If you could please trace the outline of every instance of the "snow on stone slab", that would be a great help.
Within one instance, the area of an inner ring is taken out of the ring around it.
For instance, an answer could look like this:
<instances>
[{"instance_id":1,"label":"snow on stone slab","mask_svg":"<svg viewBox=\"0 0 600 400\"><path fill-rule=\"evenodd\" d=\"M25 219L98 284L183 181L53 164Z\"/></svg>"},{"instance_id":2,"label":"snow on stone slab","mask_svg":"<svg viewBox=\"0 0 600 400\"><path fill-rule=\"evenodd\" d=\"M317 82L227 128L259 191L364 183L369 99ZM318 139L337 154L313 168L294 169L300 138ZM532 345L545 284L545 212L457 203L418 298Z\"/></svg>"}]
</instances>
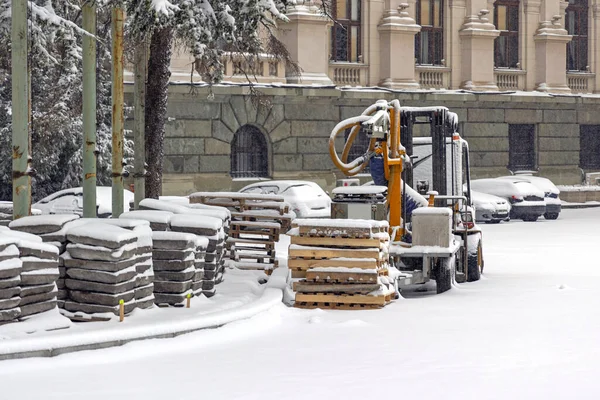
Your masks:
<instances>
[{"instance_id":1,"label":"snow on stone slab","mask_svg":"<svg viewBox=\"0 0 600 400\"><path fill-rule=\"evenodd\" d=\"M18 258L11 258L13 259L9 259L2 261L0 261L0 271L16 270L20 270L22 267L22 260Z\"/></svg>"},{"instance_id":2,"label":"snow on stone slab","mask_svg":"<svg viewBox=\"0 0 600 400\"><path fill-rule=\"evenodd\" d=\"M134 230L135 228L145 226L150 228L150 221L143 219L115 219L110 218L106 219L102 219L102 223L116 226L126 229Z\"/></svg>"},{"instance_id":3,"label":"snow on stone slab","mask_svg":"<svg viewBox=\"0 0 600 400\"><path fill-rule=\"evenodd\" d=\"M137 235L131 231L117 226L100 223L91 223L69 229L67 233L67 239L74 243L95 246L100 246L112 249L118 249L124 245L136 242L138 239Z\"/></svg>"},{"instance_id":4,"label":"snow on stone slab","mask_svg":"<svg viewBox=\"0 0 600 400\"><path fill-rule=\"evenodd\" d=\"M137 210L124 213L119 216L120 219L140 219L149 221L151 223L169 224L171 218L174 214L170 212L166 211L150 210Z\"/></svg>"},{"instance_id":5,"label":"snow on stone slab","mask_svg":"<svg viewBox=\"0 0 600 400\"><path fill-rule=\"evenodd\" d=\"M67 222L59 231L53 232L45 234L41 234L40 236L44 242L59 242L63 243L67 241L66 236L68 230L78 226L84 225L92 222L99 221L95 218L81 218L71 221Z\"/></svg>"},{"instance_id":6,"label":"snow on stone slab","mask_svg":"<svg viewBox=\"0 0 600 400\"><path fill-rule=\"evenodd\" d=\"M136 243L130 243L116 249L112 249L100 246L94 246L82 244L68 243L67 249L72 257L87 260L110 261L118 261L127 259L134 256L137 248Z\"/></svg>"},{"instance_id":7,"label":"snow on stone slab","mask_svg":"<svg viewBox=\"0 0 600 400\"><path fill-rule=\"evenodd\" d=\"M50 215L28 216L11 222L8 228L36 234L40 234L54 232L59 230L68 222L78 219L80 216L68 214L54 214Z\"/></svg>"},{"instance_id":8,"label":"snow on stone slab","mask_svg":"<svg viewBox=\"0 0 600 400\"><path fill-rule=\"evenodd\" d=\"M153 247L157 249L171 250L172 249L185 249L192 248L195 244L198 237L197 235L190 233L179 232L169 231L162 231L158 232L152 232Z\"/></svg>"},{"instance_id":9,"label":"snow on stone slab","mask_svg":"<svg viewBox=\"0 0 600 400\"><path fill-rule=\"evenodd\" d=\"M17 243L23 241L30 242L34 242L41 243L43 239L39 236L34 234L15 230L8 230L6 231L0 231L0 238L8 238L13 240Z\"/></svg>"},{"instance_id":10,"label":"snow on stone slab","mask_svg":"<svg viewBox=\"0 0 600 400\"><path fill-rule=\"evenodd\" d=\"M44 259L54 260L54 261L58 260L59 252L57 247L52 245L48 243L27 241L20 241L17 245L19 249L20 255L22 257L34 257Z\"/></svg>"},{"instance_id":11,"label":"snow on stone slab","mask_svg":"<svg viewBox=\"0 0 600 400\"><path fill-rule=\"evenodd\" d=\"M20 254L19 250L17 246L13 244L9 244L9 245L4 248L4 249L0 251L0 261L3 261L9 259L18 258ZM0 246L1 249L3 247L1 246Z\"/></svg>"},{"instance_id":12,"label":"snow on stone slab","mask_svg":"<svg viewBox=\"0 0 600 400\"><path fill-rule=\"evenodd\" d=\"M143 199L139 204L140 210L154 210L165 211L173 213L181 213L186 211L187 207L176 203L154 199Z\"/></svg>"},{"instance_id":13,"label":"snow on stone slab","mask_svg":"<svg viewBox=\"0 0 600 400\"><path fill-rule=\"evenodd\" d=\"M219 218L189 214L179 214L172 217L170 223L172 228L198 228L211 229L217 231L223 227L223 221Z\"/></svg>"}]
</instances>

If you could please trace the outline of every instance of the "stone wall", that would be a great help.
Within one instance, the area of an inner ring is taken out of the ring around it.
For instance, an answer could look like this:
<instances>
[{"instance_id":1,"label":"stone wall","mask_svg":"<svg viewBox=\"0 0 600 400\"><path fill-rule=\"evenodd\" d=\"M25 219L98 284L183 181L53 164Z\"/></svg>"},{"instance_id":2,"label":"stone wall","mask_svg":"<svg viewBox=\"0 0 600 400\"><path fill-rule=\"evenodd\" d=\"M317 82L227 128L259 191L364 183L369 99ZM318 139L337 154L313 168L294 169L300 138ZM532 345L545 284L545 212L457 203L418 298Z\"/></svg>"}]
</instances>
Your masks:
<instances>
[{"instance_id":1,"label":"stone wall","mask_svg":"<svg viewBox=\"0 0 600 400\"><path fill-rule=\"evenodd\" d=\"M471 148L472 172L474 177L490 177L508 174L509 124L536 124L536 158L540 175L549 177L559 184L576 184L581 182L581 171L579 167L579 124L600 124L599 98L569 96L497 94L450 92L393 92L380 90L342 90L330 88L292 87L265 87L259 89L263 97L270 102L270 107L254 105L246 86L215 86L210 100L208 89L200 87L191 92L188 84L173 84L170 90L165 146L164 194L184 194L200 190L236 190L249 182L242 180L232 180L230 176L230 148L235 132L245 124L255 125L267 138L270 176L275 179L311 179L328 189L335 187L335 181L342 176L333 166L328 153L328 140L331 130L342 119L358 115L377 100L398 98L403 106L424 106L441 105L458 114L461 134L468 140ZM340 152L343 144L340 140L336 145Z\"/></svg>"}]
</instances>

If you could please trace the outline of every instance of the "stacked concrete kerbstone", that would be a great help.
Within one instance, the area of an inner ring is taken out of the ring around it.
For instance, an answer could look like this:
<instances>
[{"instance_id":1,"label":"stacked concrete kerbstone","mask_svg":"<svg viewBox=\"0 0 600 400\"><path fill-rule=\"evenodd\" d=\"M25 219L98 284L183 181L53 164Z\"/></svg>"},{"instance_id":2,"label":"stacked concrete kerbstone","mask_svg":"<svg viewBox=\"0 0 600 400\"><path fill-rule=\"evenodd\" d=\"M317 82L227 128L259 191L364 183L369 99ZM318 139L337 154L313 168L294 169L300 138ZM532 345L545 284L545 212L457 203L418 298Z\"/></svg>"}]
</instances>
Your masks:
<instances>
[{"instance_id":1,"label":"stacked concrete kerbstone","mask_svg":"<svg viewBox=\"0 0 600 400\"><path fill-rule=\"evenodd\" d=\"M137 273L136 279L135 294L136 306L143 309L150 308L154 305L154 275L152 259L152 252L153 248L152 237L152 232L149 221L134 219L106 219L101 222L105 223L123 228L132 231L137 237L137 263L134 265Z\"/></svg>"},{"instance_id":2,"label":"stacked concrete kerbstone","mask_svg":"<svg viewBox=\"0 0 600 400\"><path fill-rule=\"evenodd\" d=\"M67 240L66 237L66 231L71 227L84 223L77 215L63 214L59 215L41 215L24 217L10 223L9 227L13 230L38 235L43 242L54 246L58 248L59 255L65 253ZM58 291L57 296L59 308L62 308L66 298L65 281L65 270L61 259L59 259L58 271L59 276L56 282Z\"/></svg>"},{"instance_id":3,"label":"stacked concrete kerbstone","mask_svg":"<svg viewBox=\"0 0 600 400\"><path fill-rule=\"evenodd\" d=\"M209 244L209 239L205 237L194 235L196 237L195 242L196 253L195 254L195 268L196 270L192 284L192 290L195 296L199 296L203 293L204 279L204 269L205 259L207 251Z\"/></svg>"},{"instance_id":4,"label":"stacked concrete kerbstone","mask_svg":"<svg viewBox=\"0 0 600 400\"><path fill-rule=\"evenodd\" d=\"M19 306L21 310L21 318L51 310L57 307L57 296L58 292L56 283L59 278L59 257L58 250L55 246L42 242L42 239L38 236L21 232L13 232L20 238L17 243L22 264L20 301Z\"/></svg>"},{"instance_id":5,"label":"stacked concrete kerbstone","mask_svg":"<svg viewBox=\"0 0 600 400\"><path fill-rule=\"evenodd\" d=\"M74 313L95 314L112 313L118 316L120 299L124 301L125 313L130 313L137 305L135 295L137 273L135 265L139 263L138 256L138 236L133 232L120 227L98 222L89 223L69 229L67 233L68 244L67 251L63 256L63 260L67 276L65 283L68 293L68 298L64 304L64 310Z\"/></svg>"},{"instance_id":6,"label":"stacked concrete kerbstone","mask_svg":"<svg viewBox=\"0 0 600 400\"><path fill-rule=\"evenodd\" d=\"M12 221L13 217L13 207L12 202L4 201L0 201L0 226L8 226L11 221Z\"/></svg>"},{"instance_id":7,"label":"stacked concrete kerbstone","mask_svg":"<svg viewBox=\"0 0 600 400\"><path fill-rule=\"evenodd\" d=\"M208 216L192 214L179 214L172 216L170 223L172 231L191 233L208 239L208 244L204 258L203 290L203 294L208 297L213 296L216 291L215 287L218 277L222 278L224 267L225 234L222 220L221 219Z\"/></svg>"},{"instance_id":8,"label":"stacked concrete kerbstone","mask_svg":"<svg viewBox=\"0 0 600 400\"><path fill-rule=\"evenodd\" d=\"M197 238L195 235L176 232L161 232L152 232L153 248L153 262L155 278L154 283L154 289L155 303L158 305L170 305L175 306L183 304L188 294L192 295L192 283L194 282L196 274L196 258Z\"/></svg>"},{"instance_id":9,"label":"stacked concrete kerbstone","mask_svg":"<svg viewBox=\"0 0 600 400\"><path fill-rule=\"evenodd\" d=\"M22 262L19 258L19 250L16 244L16 240L8 235L2 234L9 229L5 230L0 230L0 323L4 323L14 321L20 316L21 312L19 307L21 287L20 289L22 266Z\"/></svg>"}]
</instances>

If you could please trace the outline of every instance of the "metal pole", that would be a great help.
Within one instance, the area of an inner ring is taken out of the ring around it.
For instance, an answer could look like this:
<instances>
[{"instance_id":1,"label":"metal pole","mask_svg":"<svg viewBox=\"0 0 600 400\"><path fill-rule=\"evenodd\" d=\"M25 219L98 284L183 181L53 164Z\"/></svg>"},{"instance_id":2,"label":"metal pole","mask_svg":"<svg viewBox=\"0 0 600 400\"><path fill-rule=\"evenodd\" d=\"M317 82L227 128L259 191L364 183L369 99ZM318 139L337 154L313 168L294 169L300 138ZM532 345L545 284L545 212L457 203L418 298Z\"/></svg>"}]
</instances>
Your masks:
<instances>
[{"instance_id":1,"label":"metal pole","mask_svg":"<svg viewBox=\"0 0 600 400\"><path fill-rule=\"evenodd\" d=\"M117 218L122 214L124 209L123 198L123 147L124 141L123 137L124 131L124 98L123 75L124 64L123 53L123 34L124 12L122 6L118 5L113 8L112 13L112 121L112 214L113 218Z\"/></svg>"},{"instance_id":2,"label":"metal pole","mask_svg":"<svg viewBox=\"0 0 600 400\"><path fill-rule=\"evenodd\" d=\"M20 0L12 0L12 30L11 34L12 46L12 141L13 197L13 220L30 215L31 203L31 179L29 173L29 116L30 112L29 105L28 63L27 56L28 51L27 18L27 2Z\"/></svg>"},{"instance_id":3,"label":"metal pole","mask_svg":"<svg viewBox=\"0 0 600 400\"><path fill-rule=\"evenodd\" d=\"M135 199L135 208L138 209L140 201L145 198L145 106L146 85L147 75L147 45L144 39L135 49L134 82L134 166L135 172L134 177Z\"/></svg>"},{"instance_id":4,"label":"metal pole","mask_svg":"<svg viewBox=\"0 0 600 400\"><path fill-rule=\"evenodd\" d=\"M96 176L96 69L96 39L88 35L83 35L83 125L84 133L83 156L83 217L96 218L96 185L97 181ZM89 0L83 6L83 29L95 37L96 34L96 7L95 0Z\"/></svg>"}]
</instances>

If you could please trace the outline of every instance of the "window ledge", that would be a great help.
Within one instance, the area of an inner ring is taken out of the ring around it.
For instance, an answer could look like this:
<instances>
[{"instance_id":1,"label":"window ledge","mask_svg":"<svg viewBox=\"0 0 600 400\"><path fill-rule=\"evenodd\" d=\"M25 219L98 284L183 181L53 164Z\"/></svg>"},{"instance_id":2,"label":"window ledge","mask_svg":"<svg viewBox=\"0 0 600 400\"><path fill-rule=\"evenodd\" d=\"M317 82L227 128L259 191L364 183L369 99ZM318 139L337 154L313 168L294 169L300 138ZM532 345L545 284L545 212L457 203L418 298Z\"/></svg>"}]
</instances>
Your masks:
<instances>
[{"instance_id":1,"label":"window ledge","mask_svg":"<svg viewBox=\"0 0 600 400\"><path fill-rule=\"evenodd\" d=\"M567 71L567 76L573 76L586 77L590 78L595 77L596 74L595 73L580 71Z\"/></svg>"},{"instance_id":2,"label":"window ledge","mask_svg":"<svg viewBox=\"0 0 600 400\"><path fill-rule=\"evenodd\" d=\"M452 68L445 66L428 65L420 64L416 64L414 68L418 71L431 71L446 72L450 72Z\"/></svg>"},{"instance_id":3,"label":"window ledge","mask_svg":"<svg viewBox=\"0 0 600 400\"><path fill-rule=\"evenodd\" d=\"M509 74L512 75L526 75L527 71L526 70L511 68L501 68L495 67L494 70L495 73Z\"/></svg>"}]
</instances>

